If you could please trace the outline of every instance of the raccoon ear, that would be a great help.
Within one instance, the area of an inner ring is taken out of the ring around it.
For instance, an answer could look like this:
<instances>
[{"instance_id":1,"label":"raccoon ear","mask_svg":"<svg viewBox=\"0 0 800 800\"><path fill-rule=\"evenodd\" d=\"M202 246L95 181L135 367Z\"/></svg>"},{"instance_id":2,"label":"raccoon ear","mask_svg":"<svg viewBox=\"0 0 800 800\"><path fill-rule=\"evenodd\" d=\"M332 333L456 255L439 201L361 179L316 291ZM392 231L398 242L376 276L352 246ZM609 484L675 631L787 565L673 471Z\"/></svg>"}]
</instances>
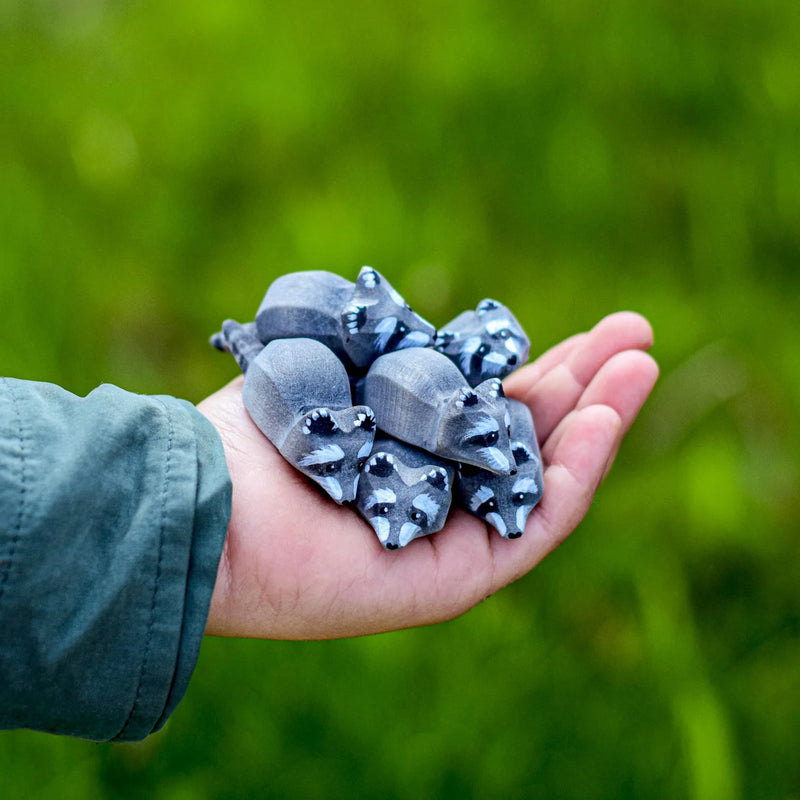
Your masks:
<instances>
[{"instance_id":1,"label":"raccoon ear","mask_svg":"<svg viewBox=\"0 0 800 800\"><path fill-rule=\"evenodd\" d=\"M367 408L365 412L359 412L355 421L354 426L359 428L364 431L369 432L376 430L376 419L371 409Z\"/></svg>"},{"instance_id":2,"label":"raccoon ear","mask_svg":"<svg viewBox=\"0 0 800 800\"><path fill-rule=\"evenodd\" d=\"M438 467L431 470L422 476L421 480L428 483L435 489L446 492L449 488L448 483L447 470L442 467Z\"/></svg>"},{"instance_id":3,"label":"raccoon ear","mask_svg":"<svg viewBox=\"0 0 800 800\"><path fill-rule=\"evenodd\" d=\"M305 421L302 429L304 434L308 435L312 434L325 436L329 436L339 431L339 427L330 415L330 411L325 408L318 408L306 414Z\"/></svg>"},{"instance_id":4,"label":"raccoon ear","mask_svg":"<svg viewBox=\"0 0 800 800\"><path fill-rule=\"evenodd\" d=\"M355 302L351 302L345 309L342 315L342 323L349 334L354 335L358 333L365 324L367 316L367 309L366 305L359 304Z\"/></svg>"},{"instance_id":5,"label":"raccoon ear","mask_svg":"<svg viewBox=\"0 0 800 800\"><path fill-rule=\"evenodd\" d=\"M515 462L518 467L523 464L534 460L534 455L523 442L517 441L512 443L512 452Z\"/></svg>"},{"instance_id":6,"label":"raccoon ear","mask_svg":"<svg viewBox=\"0 0 800 800\"><path fill-rule=\"evenodd\" d=\"M436 331L433 341L433 346L438 350L448 345L456 338L456 334L451 331Z\"/></svg>"},{"instance_id":7,"label":"raccoon ear","mask_svg":"<svg viewBox=\"0 0 800 800\"><path fill-rule=\"evenodd\" d=\"M502 397L505 397L501 380L497 378L491 378L484 381L477 386L475 390L479 395L494 399Z\"/></svg>"},{"instance_id":8,"label":"raccoon ear","mask_svg":"<svg viewBox=\"0 0 800 800\"><path fill-rule=\"evenodd\" d=\"M477 313L481 315L489 311L495 310L500 307L500 303L494 300L488 298L484 298L478 305L476 309Z\"/></svg>"},{"instance_id":9,"label":"raccoon ear","mask_svg":"<svg viewBox=\"0 0 800 800\"><path fill-rule=\"evenodd\" d=\"M363 472L379 478L386 478L390 476L395 469L393 456L391 454L382 452L372 456L364 467Z\"/></svg>"},{"instance_id":10,"label":"raccoon ear","mask_svg":"<svg viewBox=\"0 0 800 800\"><path fill-rule=\"evenodd\" d=\"M456 401L456 407L461 408L478 405L479 401L478 395L469 388L464 388L459 391Z\"/></svg>"},{"instance_id":11,"label":"raccoon ear","mask_svg":"<svg viewBox=\"0 0 800 800\"><path fill-rule=\"evenodd\" d=\"M357 290L366 291L374 291L381 282L381 277L376 270L368 266L363 266L360 271L356 283Z\"/></svg>"}]
</instances>

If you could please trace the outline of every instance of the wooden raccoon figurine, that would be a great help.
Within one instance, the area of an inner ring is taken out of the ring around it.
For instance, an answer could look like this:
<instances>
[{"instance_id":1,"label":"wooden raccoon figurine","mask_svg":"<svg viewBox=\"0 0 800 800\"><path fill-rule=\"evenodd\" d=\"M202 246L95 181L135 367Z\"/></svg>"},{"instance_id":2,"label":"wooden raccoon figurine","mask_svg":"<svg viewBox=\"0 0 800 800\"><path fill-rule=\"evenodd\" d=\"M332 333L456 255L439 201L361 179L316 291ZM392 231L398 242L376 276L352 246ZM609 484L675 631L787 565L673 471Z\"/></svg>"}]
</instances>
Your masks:
<instances>
[{"instance_id":1,"label":"wooden raccoon figurine","mask_svg":"<svg viewBox=\"0 0 800 800\"><path fill-rule=\"evenodd\" d=\"M503 378L527 361L530 348L530 342L522 327L507 307L491 299L483 299L474 311L465 311L437 332L434 347L453 361L459 368L473 387L490 377Z\"/></svg>"},{"instance_id":2,"label":"wooden raccoon figurine","mask_svg":"<svg viewBox=\"0 0 800 800\"><path fill-rule=\"evenodd\" d=\"M410 347L423 347L433 343L435 328L411 310L405 301L377 271L369 267L363 267L355 284L330 272L320 271L295 272L280 277L271 284L258 310L255 323L259 338L264 343L281 338L311 337L329 347L343 361L358 368L367 368L380 354Z\"/></svg>"},{"instance_id":3,"label":"wooden raccoon figurine","mask_svg":"<svg viewBox=\"0 0 800 800\"><path fill-rule=\"evenodd\" d=\"M374 410L378 427L393 437L448 459L466 463L496 472L508 474L514 469L505 420L507 405L500 380L495 379L486 380L473 390L455 365L445 356L432 349L416 348L387 354L378 358L367 373L361 388L364 403Z\"/></svg>"},{"instance_id":4,"label":"wooden raccoon figurine","mask_svg":"<svg viewBox=\"0 0 800 800\"><path fill-rule=\"evenodd\" d=\"M529 515L543 495L543 478L541 458L532 417L527 405L514 400L508 400L511 447L516 467L516 475L500 475L464 465L459 468L459 480L456 495L459 505L474 515L486 521L505 538L514 539L522 536Z\"/></svg>"},{"instance_id":5,"label":"wooden raccoon figurine","mask_svg":"<svg viewBox=\"0 0 800 800\"><path fill-rule=\"evenodd\" d=\"M314 340L301 338L276 340L264 346L255 335L251 327L228 320L215 338L215 345L232 352L244 373L243 402L253 421L289 463L323 488L339 504L355 500L360 472L372 448L376 427L374 413L366 406L352 406L349 380L344 366L329 348Z\"/></svg>"},{"instance_id":6,"label":"wooden raccoon figurine","mask_svg":"<svg viewBox=\"0 0 800 800\"><path fill-rule=\"evenodd\" d=\"M426 452L388 437L378 437L360 477L355 507L373 528L384 548L388 550L403 548L412 540L438 531L444 526L451 503L455 466Z\"/></svg>"}]
</instances>

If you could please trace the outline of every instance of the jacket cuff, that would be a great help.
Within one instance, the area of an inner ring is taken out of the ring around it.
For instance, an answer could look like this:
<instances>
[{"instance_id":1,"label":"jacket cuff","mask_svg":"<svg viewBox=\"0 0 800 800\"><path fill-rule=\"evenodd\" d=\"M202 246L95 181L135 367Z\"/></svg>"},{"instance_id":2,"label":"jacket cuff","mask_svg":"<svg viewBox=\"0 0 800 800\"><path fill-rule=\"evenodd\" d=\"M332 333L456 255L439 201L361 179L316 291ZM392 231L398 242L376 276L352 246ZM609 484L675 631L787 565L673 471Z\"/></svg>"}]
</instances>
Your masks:
<instances>
[{"instance_id":1,"label":"jacket cuff","mask_svg":"<svg viewBox=\"0 0 800 800\"><path fill-rule=\"evenodd\" d=\"M160 653L148 670L143 662L141 680L129 716L115 741L137 741L162 728L184 695L198 659L231 511L231 484L220 437L213 425L191 403L165 396L156 398L164 403L173 422L174 444L169 472L165 471L166 487L162 568L170 570L170 563L179 566L160 583L153 597L153 617L151 650ZM167 654L174 654L174 659L163 658ZM194 503L185 502L193 494ZM182 616L175 612L182 608Z\"/></svg>"},{"instance_id":2,"label":"jacket cuff","mask_svg":"<svg viewBox=\"0 0 800 800\"><path fill-rule=\"evenodd\" d=\"M183 695L198 655L230 514L231 486L220 439L212 425L189 403L172 398L135 395L106 384L82 399L52 384L0 379L0 728L28 728L96 740L138 741L162 726Z\"/></svg>"}]
</instances>

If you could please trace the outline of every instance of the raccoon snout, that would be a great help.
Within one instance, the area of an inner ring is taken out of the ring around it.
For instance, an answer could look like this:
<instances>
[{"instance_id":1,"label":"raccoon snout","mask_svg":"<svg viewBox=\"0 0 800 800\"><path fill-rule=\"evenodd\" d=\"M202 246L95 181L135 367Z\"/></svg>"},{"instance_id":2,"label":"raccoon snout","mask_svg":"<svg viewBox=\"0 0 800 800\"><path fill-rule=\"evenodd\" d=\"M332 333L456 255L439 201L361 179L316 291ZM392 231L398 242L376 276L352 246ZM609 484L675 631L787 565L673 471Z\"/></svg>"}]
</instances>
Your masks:
<instances>
[{"instance_id":1,"label":"raccoon snout","mask_svg":"<svg viewBox=\"0 0 800 800\"><path fill-rule=\"evenodd\" d=\"M515 366L518 360L516 355L512 355L507 358L507 364L510 366Z\"/></svg>"},{"instance_id":2,"label":"raccoon snout","mask_svg":"<svg viewBox=\"0 0 800 800\"><path fill-rule=\"evenodd\" d=\"M516 539L521 537L522 535L522 531L512 531L507 534L507 538L510 539Z\"/></svg>"}]
</instances>

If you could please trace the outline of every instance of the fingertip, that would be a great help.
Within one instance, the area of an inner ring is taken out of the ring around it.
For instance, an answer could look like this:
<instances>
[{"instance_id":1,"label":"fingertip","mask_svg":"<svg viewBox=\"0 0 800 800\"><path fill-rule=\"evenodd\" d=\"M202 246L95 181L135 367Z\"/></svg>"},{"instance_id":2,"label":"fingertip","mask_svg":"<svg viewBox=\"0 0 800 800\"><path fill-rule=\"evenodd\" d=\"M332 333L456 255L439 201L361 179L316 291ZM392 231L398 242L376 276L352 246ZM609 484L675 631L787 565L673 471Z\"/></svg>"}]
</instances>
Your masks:
<instances>
[{"instance_id":1,"label":"fingertip","mask_svg":"<svg viewBox=\"0 0 800 800\"><path fill-rule=\"evenodd\" d=\"M611 329L625 333L629 346L641 349L649 349L654 343L654 334L652 326L648 319L636 311L623 310L611 314L605 317L595 326L594 331L603 331Z\"/></svg>"}]
</instances>

